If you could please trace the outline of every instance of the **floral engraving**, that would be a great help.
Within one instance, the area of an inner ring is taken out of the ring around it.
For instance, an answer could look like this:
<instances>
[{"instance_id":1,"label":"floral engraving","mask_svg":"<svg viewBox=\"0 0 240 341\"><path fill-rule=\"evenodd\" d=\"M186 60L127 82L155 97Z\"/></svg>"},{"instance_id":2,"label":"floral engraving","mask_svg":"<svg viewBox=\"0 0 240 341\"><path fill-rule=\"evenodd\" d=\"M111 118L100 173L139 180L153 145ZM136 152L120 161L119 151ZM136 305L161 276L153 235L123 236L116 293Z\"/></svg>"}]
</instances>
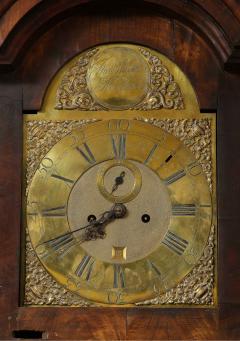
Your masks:
<instances>
[{"instance_id":1,"label":"floral engraving","mask_svg":"<svg viewBox=\"0 0 240 341\"><path fill-rule=\"evenodd\" d=\"M143 48L139 48L139 51L148 64L150 71L150 87L144 99L138 105L134 105L129 109L140 110L145 110L168 109L175 110L184 109L184 100L179 85L174 80L174 76L170 73L168 69L157 56L152 54L149 50ZM109 108L105 107L94 100L89 91L87 81L87 72L91 58L100 50L98 49L92 49L82 54L74 65L69 68L65 74L57 91L55 109L61 110L65 109L70 110L76 109L86 111L90 111L109 110Z\"/></svg>"},{"instance_id":2,"label":"floral engraving","mask_svg":"<svg viewBox=\"0 0 240 341\"><path fill-rule=\"evenodd\" d=\"M89 92L87 85L86 77L89 63L91 58L99 49L92 49L81 55L78 60L65 74L57 91L55 109L67 109L74 110L72 109L87 110L102 110L102 107L95 102Z\"/></svg>"},{"instance_id":3,"label":"floral engraving","mask_svg":"<svg viewBox=\"0 0 240 341\"><path fill-rule=\"evenodd\" d=\"M158 110L163 108L166 109L171 109L175 110L180 109L184 109L184 103L182 94L179 86L174 80L174 78L167 68L158 57L150 53L150 51L142 48L139 50L148 62L150 68L151 76L151 88L146 97L140 104L132 109L145 110L152 110L150 109Z\"/></svg>"}]
</instances>

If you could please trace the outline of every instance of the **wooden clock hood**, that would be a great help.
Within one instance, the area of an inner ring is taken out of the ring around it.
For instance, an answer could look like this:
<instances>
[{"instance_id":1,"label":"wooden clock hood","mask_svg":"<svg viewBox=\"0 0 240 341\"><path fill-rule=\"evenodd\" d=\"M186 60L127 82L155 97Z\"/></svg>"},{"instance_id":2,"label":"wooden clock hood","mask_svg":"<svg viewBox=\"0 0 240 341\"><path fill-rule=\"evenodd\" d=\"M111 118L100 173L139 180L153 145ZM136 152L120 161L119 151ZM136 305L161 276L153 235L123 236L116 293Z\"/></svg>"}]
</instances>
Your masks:
<instances>
[{"instance_id":1,"label":"wooden clock hood","mask_svg":"<svg viewBox=\"0 0 240 341\"><path fill-rule=\"evenodd\" d=\"M239 339L240 309L240 254L239 233L240 215L239 205L240 189L239 183L240 151L239 129L240 119L239 111L240 103L240 4L235 0L184 1L180 0L135 0L131 1L85 0L61 0L57 1L39 0L2 0L0 4L0 205L0 244L0 339L13 339L19 337L31 338L35 336L45 339L92 339L121 340L202 339ZM201 113L216 113L217 125L217 153L218 237L218 306L212 309L204 308L179 308L152 309L102 308L32 307L22 306L20 290L20 279L24 277L20 247L23 239L21 223L22 189L22 120L24 114L36 114L42 106L45 93L51 81L60 69L76 55L100 44L117 42L141 44L158 51L179 66L189 79L196 93Z\"/></svg>"}]
</instances>

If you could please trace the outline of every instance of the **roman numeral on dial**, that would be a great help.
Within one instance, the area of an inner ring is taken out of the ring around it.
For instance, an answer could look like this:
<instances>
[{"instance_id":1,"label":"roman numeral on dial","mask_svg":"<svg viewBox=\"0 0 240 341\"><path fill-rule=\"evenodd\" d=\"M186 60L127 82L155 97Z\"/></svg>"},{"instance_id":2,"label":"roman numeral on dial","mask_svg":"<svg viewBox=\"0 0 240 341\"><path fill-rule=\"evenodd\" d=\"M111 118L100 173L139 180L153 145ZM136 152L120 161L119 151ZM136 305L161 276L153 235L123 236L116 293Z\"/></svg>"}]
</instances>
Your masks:
<instances>
[{"instance_id":1,"label":"roman numeral on dial","mask_svg":"<svg viewBox=\"0 0 240 341\"><path fill-rule=\"evenodd\" d=\"M173 174L164 180L165 184L168 185L169 185L175 182L180 179L186 175L186 172L183 170L181 170Z\"/></svg>"},{"instance_id":2,"label":"roman numeral on dial","mask_svg":"<svg viewBox=\"0 0 240 341\"><path fill-rule=\"evenodd\" d=\"M40 252L40 256L41 258L45 258L49 256L51 253L51 251L54 251L58 253L58 255L63 256L71 249L71 247L75 245L76 244L76 240L73 236L68 234L69 235L64 235L59 237L59 238L52 240L49 241L44 243L46 246L51 248L50 250L46 250L46 249L42 252Z\"/></svg>"},{"instance_id":3,"label":"roman numeral on dial","mask_svg":"<svg viewBox=\"0 0 240 341\"><path fill-rule=\"evenodd\" d=\"M174 233L170 231L168 231L165 236L162 242L165 245L174 252L179 255L182 255L188 245L188 241L180 237Z\"/></svg>"},{"instance_id":4,"label":"roman numeral on dial","mask_svg":"<svg viewBox=\"0 0 240 341\"><path fill-rule=\"evenodd\" d=\"M195 204L177 204L172 206L172 215L177 216L195 216L196 214L196 208Z\"/></svg>"},{"instance_id":5,"label":"roman numeral on dial","mask_svg":"<svg viewBox=\"0 0 240 341\"><path fill-rule=\"evenodd\" d=\"M153 269L158 276L161 277L161 273L157 266L151 261L149 259L148 262L150 269Z\"/></svg>"},{"instance_id":6,"label":"roman numeral on dial","mask_svg":"<svg viewBox=\"0 0 240 341\"><path fill-rule=\"evenodd\" d=\"M94 156L92 152L86 142L85 144L84 142L83 147L84 148L76 147L76 149L83 157L90 165L91 163L91 165L96 163L95 157Z\"/></svg>"},{"instance_id":7,"label":"roman numeral on dial","mask_svg":"<svg viewBox=\"0 0 240 341\"><path fill-rule=\"evenodd\" d=\"M61 176L57 174L52 174L51 177L53 177L57 179L66 182L64 183L68 183L73 184L74 182L74 181L65 177Z\"/></svg>"},{"instance_id":8,"label":"roman numeral on dial","mask_svg":"<svg viewBox=\"0 0 240 341\"><path fill-rule=\"evenodd\" d=\"M56 251L61 251L63 252L75 243L75 240L73 236L71 235L67 235L65 236L60 237L56 240L48 242L50 243L48 244Z\"/></svg>"},{"instance_id":9,"label":"roman numeral on dial","mask_svg":"<svg viewBox=\"0 0 240 341\"><path fill-rule=\"evenodd\" d=\"M80 263L77 268L75 272L76 275L80 277L83 276L83 273L86 272L86 277L84 278L88 281L90 278L94 262L95 262L91 256L87 255L85 255Z\"/></svg>"},{"instance_id":10,"label":"roman numeral on dial","mask_svg":"<svg viewBox=\"0 0 240 341\"><path fill-rule=\"evenodd\" d=\"M124 134L120 134L118 135L114 135L116 136L111 135L111 138L114 155L116 159L125 159L126 157L126 135Z\"/></svg>"},{"instance_id":11,"label":"roman numeral on dial","mask_svg":"<svg viewBox=\"0 0 240 341\"><path fill-rule=\"evenodd\" d=\"M62 217L66 216L66 206L58 206L60 207L51 208L42 210L41 215L45 217Z\"/></svg>"},{"instance_id":12,"label":"roman numeral on dial","mask_svg":"<svg viewBox=\"0 0 240 341\"><path fill-rule=\"evenodd\" d=\"M117 264L114 264L114 276L113 287L116 288L124 288L125 286L125 279L124 270L123 270L121 265Z\"/></svg>"},{"instance_id":13,"label":"roman numeral on dial","mask_svg":"<svg viewBox=\"0 0 240 341\"><path fill-rule=\"evenodd\" d=\"M154 144L154 145L150 151L144 162L144 164L147 164L149 162L153 155L155 151L158 146L158 144Z\"/></svg>"}]
</instances>

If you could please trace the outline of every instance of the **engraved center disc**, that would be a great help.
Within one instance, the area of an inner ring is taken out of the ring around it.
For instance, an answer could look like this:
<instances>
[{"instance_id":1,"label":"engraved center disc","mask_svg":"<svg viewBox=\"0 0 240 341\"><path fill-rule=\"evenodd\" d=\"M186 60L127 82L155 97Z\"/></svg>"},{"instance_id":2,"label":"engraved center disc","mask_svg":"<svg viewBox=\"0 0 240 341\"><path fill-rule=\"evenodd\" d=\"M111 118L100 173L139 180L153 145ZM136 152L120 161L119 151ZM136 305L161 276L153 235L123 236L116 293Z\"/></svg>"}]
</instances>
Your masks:
<instances>
[{"instance_id":1,"label":"engraved center disc","mask_svg":"<svg viewBox=\"0 0 240 341\"><path fill-rule=\"evenodd\" d=\"M87 82L90 93L98 103L107 108L121 110L129 108L141 102L146 95L148 91L150 83L150 71L147 63L144 58L136 51L130 48L124 47L111 47L97 53L90 64L87 74Z\"/></svg>"}]
</instances>

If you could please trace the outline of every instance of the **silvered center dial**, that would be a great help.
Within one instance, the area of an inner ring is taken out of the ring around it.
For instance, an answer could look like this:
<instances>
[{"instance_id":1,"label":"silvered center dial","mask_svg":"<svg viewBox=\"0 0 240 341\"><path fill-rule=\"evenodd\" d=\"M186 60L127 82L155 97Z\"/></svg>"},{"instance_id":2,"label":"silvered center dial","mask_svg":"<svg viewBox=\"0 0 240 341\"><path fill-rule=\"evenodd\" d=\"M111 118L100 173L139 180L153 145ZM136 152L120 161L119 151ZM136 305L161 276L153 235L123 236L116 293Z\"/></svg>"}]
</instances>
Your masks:
<instances>
[{"instance_id":1,"label":"silvered center dial","mask_svg":"<svg viewBox=\"0 0 240 341\"><path fill-rule=\"evenodd\" d=\"M88 254L103 261L113 263L127 263L136 261L145 257L157 249L160 243L168 229L171 213L171 204L168 191L162 180L150 168L139 162L130 160L126 161L111 160L100 163L91 168L81 176L75 184L69 196L67 213L70 228L73 230L78 226L86 225L88 221L88 217L93 216L97 217L109 208L111 202L124 202L127 209L127 215L122 219L115 219L108 223L105 229L106 233L105 239L97 239L84 242L81 246ZM124 180L112 194L112 190L116 179L120 174L124 174ZM116 258L116 249L122 249L125 253L119 254ZM146 216L150 217L148 221L143 218ZM82 230L82 234L86 233Z\"/></svg>"}]
</instances>

